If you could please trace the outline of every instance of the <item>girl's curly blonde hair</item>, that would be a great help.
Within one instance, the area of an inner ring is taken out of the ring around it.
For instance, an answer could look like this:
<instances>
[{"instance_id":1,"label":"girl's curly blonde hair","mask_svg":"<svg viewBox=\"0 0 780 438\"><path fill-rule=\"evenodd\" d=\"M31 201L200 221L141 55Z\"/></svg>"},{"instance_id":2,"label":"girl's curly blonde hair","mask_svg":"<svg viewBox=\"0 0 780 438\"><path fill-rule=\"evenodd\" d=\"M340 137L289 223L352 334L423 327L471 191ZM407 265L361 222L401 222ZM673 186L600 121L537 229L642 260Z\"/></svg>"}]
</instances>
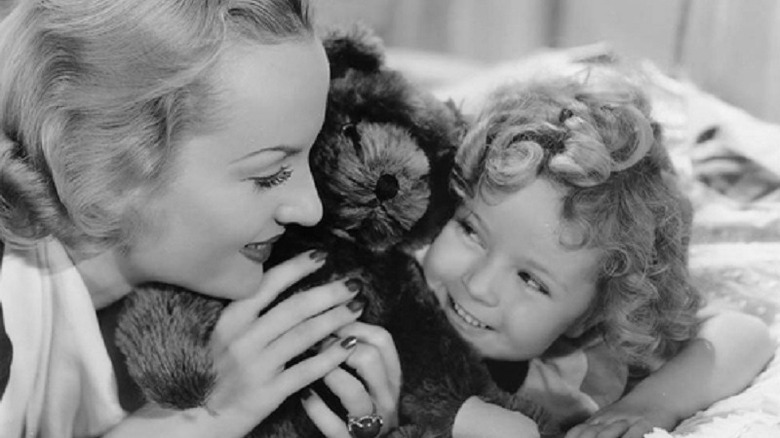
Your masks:
<instances>
[{"instance_id":1,"label":"girl's curly blonde hair","mask_svg":"<svg viewBox=\"0 0 780 438\"><path fill-rule=\"evenodd\" d=\"M677 186L671 162L662 142L660 128L651 119L649 102L641 89L626 76L591 70L586 76L533 82L529 84L508 84L496 90L466 136L457 156L451 184L461 197L498 196L515 192L537 178L546 178L564 191L561 218L580 231L581 241L561 243L568 246L603 249L605 255L600 263L596 297L586 315L586 325L604 338L620 359L631 365L647 369L675 354L683 343L694 336L698 327L699 294L690 283L687 268L687 251L691 226L691 205Z\"/></svg>"}]
</instances>

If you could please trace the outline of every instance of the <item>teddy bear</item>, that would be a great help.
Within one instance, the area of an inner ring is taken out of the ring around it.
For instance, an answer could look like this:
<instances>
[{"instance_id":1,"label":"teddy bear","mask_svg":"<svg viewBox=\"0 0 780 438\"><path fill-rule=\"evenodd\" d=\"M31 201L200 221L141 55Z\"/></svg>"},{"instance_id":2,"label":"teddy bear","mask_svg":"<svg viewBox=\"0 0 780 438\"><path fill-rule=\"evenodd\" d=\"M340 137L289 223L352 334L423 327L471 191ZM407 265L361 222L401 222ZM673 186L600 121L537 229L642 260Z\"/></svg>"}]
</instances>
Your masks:
<instances>
[{"instance_id":1,"label":"teddy bear","mask_svg":"<svg viewBox=\"0 0 780 438\"><path fill-rule=\"evenodd\" d=\"M401 73L386 66L381 40L363 26L331 31L323 40L331 68L331 81L324 124L310 154L310 165L323 206L323 219L314 227L289 226L283 238L275 244L269 266L311 248L328 252L324 266L283 293L279 299L321 283L348 276L361 279L366 303L360 320L382 326L393 336L402 366L403 383L399 406L399 427L388 435L395 437L450 436L455 417L463 402L472 396L524 413L538 423L541 430L554 430L545 412L533 402L499 389L475 351L450 326L411 252L430 242L454 212L455 202L447 184L456 146L465 124L454 105L440 101L410 83ZM209 333L225 303L169 285L153 284L138 288L129 299L119 323L115 341L126 358L129 372L147 399L165 406L182 409L204 405L215 379L207 346ZM294 396L252 431L251 437L298 437L321 436ZM322 385L314 387L318 393L327 389ZM363 433L373 437L374 430Z\"/></svg>"}]
</instances>

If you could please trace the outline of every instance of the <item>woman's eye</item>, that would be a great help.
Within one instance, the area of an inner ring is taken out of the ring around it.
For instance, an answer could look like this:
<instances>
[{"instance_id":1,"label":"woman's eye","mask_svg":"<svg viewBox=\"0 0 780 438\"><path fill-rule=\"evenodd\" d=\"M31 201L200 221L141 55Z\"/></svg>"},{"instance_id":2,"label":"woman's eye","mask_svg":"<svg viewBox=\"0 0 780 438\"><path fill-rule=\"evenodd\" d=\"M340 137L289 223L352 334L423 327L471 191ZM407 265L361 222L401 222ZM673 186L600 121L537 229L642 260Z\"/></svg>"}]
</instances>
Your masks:
<instances>
[{"instance_id":1,"label":"woman's eye","mask_svg":"<svg viewBox=\"0 0 780 438\"><path fill-rule=\"evenodd\" d=\"M472 226L466 220L462 219L459 219L455 221L459 227L464 234L472 235L476 233L475 232Z\"/></svg>"},{"instance_id":2,"label":"woman's eye","mask_svg":"<svg viewBox=\"0 0 780 438\"><path fill-rule=\"evenodd\" d=\"M528 273L526 272L519 272L518 275L523 282L529 287L543 294L549 295L549 293L544 285Z\"/></svg>"},{"instance_id":3,"label":"woman's eye","mask_svg":"<svg viewBox=\"0 0 780 438\"><path fill-rule=\"evenodd\" d=\"M471 239L476 241L478 240L478 236L473 226L465 219L456 219L455 221L460 231L466 236Z\"/></svg>"},{"instance_id":4,"label":"woman's eye","mask_svg":"<svg viewBox=\"0 0 780 438\"><path fill-rule=\"evenodd\" d=\"M271 175L267 176L249 178L254 184L257 189L263 190L272 188L282 184L289 180L293 172L291 168L287 166L282 166L278 171Z\"/></svg>"}]
</instances>

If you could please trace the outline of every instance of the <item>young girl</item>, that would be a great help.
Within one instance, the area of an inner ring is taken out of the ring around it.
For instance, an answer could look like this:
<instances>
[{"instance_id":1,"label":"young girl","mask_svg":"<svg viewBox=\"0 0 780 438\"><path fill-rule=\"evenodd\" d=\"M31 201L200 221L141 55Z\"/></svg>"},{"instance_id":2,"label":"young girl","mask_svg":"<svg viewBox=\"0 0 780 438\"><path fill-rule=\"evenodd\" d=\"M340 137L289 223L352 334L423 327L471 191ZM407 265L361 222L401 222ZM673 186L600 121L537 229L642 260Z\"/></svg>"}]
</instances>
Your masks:
<instances>
[{"instance_id":1,"label":"young girl","mask_svg":"<svg viewBox=\"0 0 780 438\"><path fill-rule=\"evenodd\" d=\"M470 130L456 158L453 185L462 202L456 214L426 252L423 261L425 275L453 325L487 359L501 362L532 361L520 392L542 401L557 419L569 427L591 417L590 421L570 430L567 437L640 437L655 426L669 428L706 406L745 387L768 360L772 350L767 329L757 319L738 314L722 314L701 322L699 294L690 283L686 263L691 220L689 203L677 187L671 165L643 93L626 78L593 70L587 77L552 80L523 86L509 85L497 90ZM462 408L455 426L456 436L483 436L496 429L502 414L473 402Z\"/></svg>"},{"instance_id":2,"label":"young girl","mask_svg":"<svg viewBox=\"0 0 780 438\"><path fill-rule=\"evenodd\" d=\"M340 281L301 293L257 318L278 293L322 264L322 254L305 254L265 273L262 265L287 224L316 224L322 212L308 164L308 153L323 121L329 76L322 44L314 37L305 1L295 0L23 0L0 27L0 242L4 242L0 275L0 432L1 437L242 437L289 396L322 376L354 419L351 426L319 403L305 402L307 412L328 437L344 437L365 423L375 427L382 418L385 432L395 424L400 377L397 354L385 330L354 323L361 311L356 280ZM123 361L103 345L112 339L109 309L137 284L152 281L171 283L233 301L216 325L211 346L218 379L205 407L179 411L122 403L131 388L122 371ZM334 332L343 339L288 370L283 364ZM360 380L338 367L344 362L357 371Z\"/></svg>"}]
</instances>

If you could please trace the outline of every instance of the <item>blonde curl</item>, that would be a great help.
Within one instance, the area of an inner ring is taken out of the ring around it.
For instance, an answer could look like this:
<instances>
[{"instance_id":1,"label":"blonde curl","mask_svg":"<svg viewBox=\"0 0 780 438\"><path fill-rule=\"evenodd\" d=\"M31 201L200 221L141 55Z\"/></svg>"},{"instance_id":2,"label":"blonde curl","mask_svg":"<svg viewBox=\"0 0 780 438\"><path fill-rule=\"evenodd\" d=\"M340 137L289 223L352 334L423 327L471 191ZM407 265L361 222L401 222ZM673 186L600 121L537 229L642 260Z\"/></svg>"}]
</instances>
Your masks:
<instances>
[{"instance_id":1,"label":"blonde curl","mask_svg":"<svg viewBox=\"0 0 780 438\"><path fill-rule=\"evenodd\" d=\"M594 126L578 116L572 116L564 121L564 125L568 132L563 151L551 157L549 167L552 172L558 174L566 181L577 186L588 187L602 183L609 177L612 164L609 153L604 144L604 140Z\"/></svg>"}]
</instances>

